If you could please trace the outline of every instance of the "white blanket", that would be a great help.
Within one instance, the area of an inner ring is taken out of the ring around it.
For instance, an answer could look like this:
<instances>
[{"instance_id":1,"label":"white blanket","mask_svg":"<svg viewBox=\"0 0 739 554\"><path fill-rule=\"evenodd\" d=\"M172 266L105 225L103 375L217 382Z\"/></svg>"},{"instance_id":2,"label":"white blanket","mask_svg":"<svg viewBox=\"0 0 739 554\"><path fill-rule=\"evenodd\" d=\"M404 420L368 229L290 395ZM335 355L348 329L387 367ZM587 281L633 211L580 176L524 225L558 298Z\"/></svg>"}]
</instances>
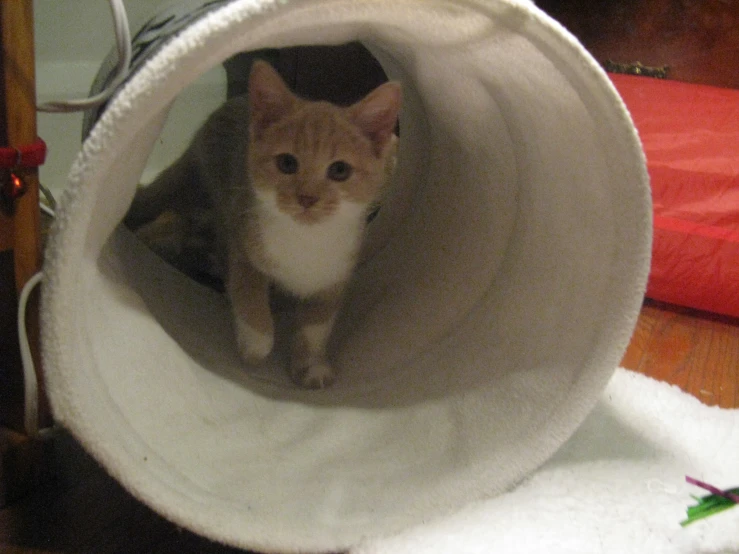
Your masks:
<instances>
[{"instance_id":1,"label":"white blanket","mask_svg":"<svg viewBox=\"0 0 739 554\"><path fill-rule=\"evenodd\" d=\"M469 507L451 517L419 526L392 538L374 541L352 550L352 554L486 554L499 553L538 554L739 554L739 506L684 527L678 524L686 518L686 506L695 504L690 495L710 494L685 482L686 474L726 489L739 486L739 411L708 407L677 388L620 368L611 381L596 408L577 433L547 463L511 492Z\"/></svg>"}]
</instances>

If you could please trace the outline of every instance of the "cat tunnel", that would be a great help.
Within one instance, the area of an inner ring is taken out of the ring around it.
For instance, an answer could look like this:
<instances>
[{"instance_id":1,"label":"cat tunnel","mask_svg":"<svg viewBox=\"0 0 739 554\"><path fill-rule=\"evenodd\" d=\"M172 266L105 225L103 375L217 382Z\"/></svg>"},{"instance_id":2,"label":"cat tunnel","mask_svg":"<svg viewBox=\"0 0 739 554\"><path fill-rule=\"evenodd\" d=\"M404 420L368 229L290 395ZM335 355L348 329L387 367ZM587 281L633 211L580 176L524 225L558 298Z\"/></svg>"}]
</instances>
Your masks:
<instances>
[{"instance_id":1,"label":"cat tunnel","mask_svg":"<svg viewBox=\"0 0 739 554\"><path fill-rule=\"evenodd\" d=\"M47 249L42 308L43 353L48 391L55 417L133 495L175 523L219 542L266 552L334 552L450 514L478 500L509 490L549 458L583 422L619 363L636 321L648 271L651 232L649 189L641 147L626 109L603 72L572 36L529 2L510 0L239 0L210 3L208 12L173 35L140 66L99 116L72 168ZM164 264L120 224L173 101L198 76L239 52L304 45L330 45L359 40L404 89L397 173L379 214L371 223L360 263L331 342L340 380L324 391L298 390L284 375L279 357L265 367L247 368L238 360L225 298Z\"/></svg>"}]
</instances>

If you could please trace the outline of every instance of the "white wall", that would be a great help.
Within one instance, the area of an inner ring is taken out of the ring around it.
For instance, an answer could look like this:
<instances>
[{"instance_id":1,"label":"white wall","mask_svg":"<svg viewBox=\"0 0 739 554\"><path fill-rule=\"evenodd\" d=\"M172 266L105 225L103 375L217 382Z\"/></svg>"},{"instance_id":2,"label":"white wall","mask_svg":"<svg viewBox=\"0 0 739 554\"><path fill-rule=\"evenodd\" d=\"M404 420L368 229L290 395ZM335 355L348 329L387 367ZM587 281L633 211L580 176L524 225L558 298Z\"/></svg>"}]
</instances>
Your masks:
<instances>
[{"instance_id":1,"label":"white wall","mask_svg":"<svg viewBox=\"0 0 739 554\"><path fill-rule=\"evenodd\" d=\"M86 97L102 62L115 44L113 22L108 0L34 0L37 102ZM149 166L141 181L148 181L186 145L188 138L206 117L225 97L225 73L219 66L204 76L194 85L182 93L172 109L167 126L150 160ZM38 133L47 143L49 150L46 164L40 169L41 180L57 197L61 193L69 170L81 146L82 114L49 114L38 112ZM143 23L166 7L178 3L177 0L124 0L133 36Z\"/></svg>"}]
</instances>

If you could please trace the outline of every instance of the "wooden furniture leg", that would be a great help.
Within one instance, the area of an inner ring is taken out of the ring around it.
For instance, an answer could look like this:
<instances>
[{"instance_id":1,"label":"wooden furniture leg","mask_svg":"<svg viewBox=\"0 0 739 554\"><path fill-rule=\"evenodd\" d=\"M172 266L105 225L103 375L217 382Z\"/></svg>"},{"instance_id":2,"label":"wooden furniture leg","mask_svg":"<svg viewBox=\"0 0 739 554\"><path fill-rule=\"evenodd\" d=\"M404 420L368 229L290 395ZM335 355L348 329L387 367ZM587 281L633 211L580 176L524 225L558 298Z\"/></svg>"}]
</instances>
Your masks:
<instances>
[{"instance_id":1,"label":"wooden furniture leg","mask_svg":"<svg viewBox=\"0 0 739 554\"><path fill-rule=\"evenodd\" d=\"M19 169L14 172L26 182L27 190L19 199L6 202L0 213L0 452L3 460L0 469L0 505L25 491L33 481L40 463L40 449L24 427L23 374L20 359L17 332L17 304L20 291L41 266L40 227L38 175L37 169ZM33 17L33 0L0 0L0 146L18 147L31 144L37 139ZM27 309L27 331L37 371L39 367L38 294L34 293ZM40 401L39 425L43 427L51 424L50 412L45 400ZM43 382L39 371L37 378L39 384Z\"/></svg>"}]
</instances>

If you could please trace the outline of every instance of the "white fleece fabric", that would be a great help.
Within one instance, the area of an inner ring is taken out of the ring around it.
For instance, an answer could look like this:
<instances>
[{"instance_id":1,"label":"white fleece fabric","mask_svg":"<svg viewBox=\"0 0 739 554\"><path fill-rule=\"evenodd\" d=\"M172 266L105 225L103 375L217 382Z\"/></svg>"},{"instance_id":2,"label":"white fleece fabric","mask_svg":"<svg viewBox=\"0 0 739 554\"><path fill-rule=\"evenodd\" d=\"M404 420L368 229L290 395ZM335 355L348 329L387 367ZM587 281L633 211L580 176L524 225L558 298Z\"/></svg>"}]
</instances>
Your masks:
<instances>
[{"instance_id":1,"label":"white fleece fabric","mask_svg":"<svg viewBox=\"0 0 739 554\"><path fill-rule=\"evenodd\" d=\"M533 554L739 554L739 506L683 527L678 524L686 518L686 508L697 503L690 496L703 496L710 493L685 482L686 474L725 489L736 487L739 481L739 411L709 407L675 387L624 369L618 369L596 407L574 436L543 466L512 491L467 507L450 517L416 527L391 538L373 541L351 550L351 554L469 554L508 553Z\"/></svg>"},{"instance_id":2,"label":"white fleece fabric","mask_svg":"<svg viewBox=\"0 0 739 554\"><path fill-rule=\"evenodd\" d=\"M48 245L42 311L43 352L48 390L55 417L135 496L177 524L222 542L266 552L334 552L447 515L508 490L553 456L589 414L620 360L638 315L649 266L651 215L648 180L640 144L625 107L599 66L565 30L528 2L508 0L233 0L182 31L141 67L116 96L88 136L71 172ZM360 39L404 89L397 180L370 229L364 253L334 334L333 352L341 377L330 391L301 391L288 384L279 352L267 367L247 368L237 358L226 299L180 275L150 253L120 225L171 103L182 89L211 67L241 51L306 44L337 44Z\"/></svg>"}]
</instances>

